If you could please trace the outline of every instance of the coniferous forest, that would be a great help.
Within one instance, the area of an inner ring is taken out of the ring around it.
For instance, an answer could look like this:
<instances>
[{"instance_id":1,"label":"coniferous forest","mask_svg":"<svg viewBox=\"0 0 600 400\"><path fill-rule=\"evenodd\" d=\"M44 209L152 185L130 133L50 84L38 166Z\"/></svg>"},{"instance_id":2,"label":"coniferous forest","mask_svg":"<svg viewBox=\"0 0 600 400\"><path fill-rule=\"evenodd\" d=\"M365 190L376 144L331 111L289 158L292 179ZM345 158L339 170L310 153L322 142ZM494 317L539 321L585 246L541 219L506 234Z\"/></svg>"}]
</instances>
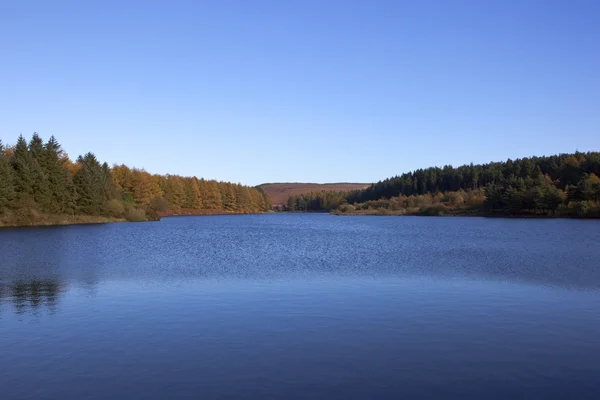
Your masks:
<instances>
[{"instance_id":1,"label":"coniferous forest","mask_svg":"<svg viewBox=\"0 0 600 400\"><path fill-rule=\"evenodd\" d=\"M420 169L380 181L363 190L341 193L313 193L291 197L286 208L293 211L333 211L338 214L411 215L499 215L585 217L600 217L600 152L581 152L544 157L535 157L476 165L464 165L457 168L451 167Z\"/></svg>"},{"instance_id":2,"label":"coniferous forest","mask_svg":"<svg viewBox=\"0 0 600 400\"><path fill-rule=\"evenodd\" d=\"M53 136L45 143L40 136L34 133L29 142L21 135L14 146L6 146L0 140L0 226L98 222L120 220L141 221L158 219L162 216L183 214L254 213L271 210L272 206L267 196L259 189L232 183L171 175L162 176L122 165L110 166L99 161L93 153L88 153L72 161Z\"/></svg>"}]
</instances>

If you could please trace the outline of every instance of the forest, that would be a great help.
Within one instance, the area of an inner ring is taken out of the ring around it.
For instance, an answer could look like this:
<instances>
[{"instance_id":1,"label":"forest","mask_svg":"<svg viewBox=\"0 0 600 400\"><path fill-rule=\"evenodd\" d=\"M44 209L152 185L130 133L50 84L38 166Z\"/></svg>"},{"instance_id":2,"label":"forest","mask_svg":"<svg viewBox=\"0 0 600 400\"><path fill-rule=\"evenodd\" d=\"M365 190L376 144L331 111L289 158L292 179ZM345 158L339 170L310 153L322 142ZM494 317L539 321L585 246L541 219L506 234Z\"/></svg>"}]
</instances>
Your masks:
<instances>
[{"instance_id":1,"label":"forest","mask_svg":"<svg viewBox=\"0 0 600 400\"><path fill-rule=\"evenodd\" d=\"M470 164L455 168L450 165L417 170L377 182L365 189L342 193L338 192L331 193L323 192L290 197L286 210L333 211L338 214L415 215L496 215L587 217L600 217L600 152L581 152L544 157L535 157L476 165Z\"/></svg>"},{"instance_id":2,"label":"forest","mask_svg":"<svg viewBox=\"0 0 600 400\"><path fill-rule=\"evenodd\" d=\"M46 143L35 132L29 142L21 135L14 146L5 146L0 140L0 226L38 225L116 221L121 220L137 221L156 220L162 216L228 213L257 213L271 210L272 206L269 199L260 188L254 188L238 184L173 175L164 175L151 174L143 170L120 165L110 166L99 161L93 153L87 153L72 161L53 135Z\"/></svg>"},{"instance_id":3,"label":"forest","mask_svg":"<svg viewBox=\"0 0 600 400\"><path fill-rule=\"evenodd\" d=\"M285 207L279 209L276 211L330 211L334 210L344 202L346 202L347 192L339 191L325 191L316 191L290 196Z\"/></svg>"}]
</instances>

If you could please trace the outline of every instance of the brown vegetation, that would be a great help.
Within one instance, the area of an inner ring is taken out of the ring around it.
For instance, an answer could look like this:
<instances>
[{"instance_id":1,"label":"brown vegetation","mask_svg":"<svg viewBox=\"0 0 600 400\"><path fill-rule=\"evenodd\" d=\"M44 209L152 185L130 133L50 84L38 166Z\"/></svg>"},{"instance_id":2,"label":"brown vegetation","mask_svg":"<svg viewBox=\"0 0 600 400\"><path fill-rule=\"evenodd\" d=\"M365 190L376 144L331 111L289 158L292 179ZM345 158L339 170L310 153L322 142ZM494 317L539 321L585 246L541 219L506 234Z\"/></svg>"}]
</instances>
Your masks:
<instances>
[{"instance_id":1,"label":"brown vegetation","mask_svg":"<svg viewBox=\"0 0 600 400\"><path fill-rule=\"evenodd\" d=\"M180 216L192 216L215 215L227 215L248 214L261 213L259 212L231 211L220 209L200 209L180 208L180 209L164 211L156 211L156 213L159 217Z\"/></svg>"},{"instance_id":2,"label":"brown vegetation","mask_svg":"<svg viewBox=\"0 0 600 400\"><path fill-rule=\"evenodd\" d=\"M332 213L336 215L371 215L390 216L413 215L430 216L453 215L482 215L485 198L483 190L471 190L466 192L462 190L454 192L441 193L407 196L402 195L388 199L372 200L361 203L347 204L349 203L342 204Z\"/></svg>"},{"instance_id":3,"label":"brown vegetation","mask_svg":"<svg viewBox=\"0 0 600 400\"><path fill-rule=\"evenodd\" d=\"M72 225L79 224L98 224L114 222L123 222L126 220L121 218L85 215L71 215L51 214L41 213L34 210L28 210L24 213L22 209L18 211L9 211L0 215L0 228L7 227L30 226Z\"/></svg>"}]
</instances>

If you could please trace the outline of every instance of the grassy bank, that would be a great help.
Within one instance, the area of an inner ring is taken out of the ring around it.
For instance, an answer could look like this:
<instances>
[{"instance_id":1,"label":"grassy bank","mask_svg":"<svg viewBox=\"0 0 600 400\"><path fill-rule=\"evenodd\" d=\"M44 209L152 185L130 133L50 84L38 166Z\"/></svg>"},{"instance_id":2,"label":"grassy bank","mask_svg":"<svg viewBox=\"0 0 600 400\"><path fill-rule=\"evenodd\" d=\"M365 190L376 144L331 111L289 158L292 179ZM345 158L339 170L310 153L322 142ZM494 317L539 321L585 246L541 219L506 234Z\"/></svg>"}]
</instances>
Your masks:
<instances>
[{"instance_id":1,"label":"grassy bank","mask_svg":"<svg viewBox=\"0 0 600 400\"><path fill-rule=\"evenodd\" d=\"M329 213L333 215L350 216L485 216L486 214L483 210L471 209L443 209L435 207L428 207L426 208L411 208L395 210L385 209L387 208L370 209L362 210L364 209L348 210L335 210Z\"/></svg>"},{"instance_id":2,"label":"grassy bank","mask_svg":"<svg viewBox=\"0 0 600 400\"><path fill-rule=\"evenodd\" d=\"M63 225L94 224L99 224L117 222L139 222L156 221L163 217L182 216L199 216L222 215L235 215L252 214L248 212L232 211L210 209L179 209L166 212L157 212L151 216L133 213L125 213L123 218L101 216L79 215L49 214L39 212L35 210L25 210L10 211L0 214L0 228L11 227L58 226Z\"/></svg>"},{"instance_id":3,"label":"grassy bank","mask_svg":"<svg viewBox=\"0 0 600 400\"><path fill-rule=\"evenodd\" d=\"M599 218L594 216L576 217L569 215L561 214L557 212L532 212L510 213L499 211L487 211L479 209L444 209L433 207L425 208L391 210L382 208L380 209L374 209L345 211L335 210L330 213L331 215L346 216L442 216L471 217L475 216L497 218Z\"/></svg>"},{"instance_id":4,"label":"grassy bank","mask_svg":"<svg viewBox=\"0 0 600 400\"><path fill-rule=\"evenodd\" d=\"M196 209L183 208L179 209L171 210L165 212L157 211L156 214L160 217L185 216L200 216L223 215L235 215L258 214L264 213L262 212L239 211L216 209Z\"/></svg>"},{"instance_id":5,"label":"grassy bank","mask_svg":"<svg viewBox=\"0 0 600 400\"><path fill-rule=\"evenodd\" d=\"M0 228L15 227L50 226L89 224L99 224L115 222L123 222L127 220L120 218L84 215L70 215L48 214L32 211L26 213L22 212L9 212L0 215Z\"/></svg>"}]
</instances>

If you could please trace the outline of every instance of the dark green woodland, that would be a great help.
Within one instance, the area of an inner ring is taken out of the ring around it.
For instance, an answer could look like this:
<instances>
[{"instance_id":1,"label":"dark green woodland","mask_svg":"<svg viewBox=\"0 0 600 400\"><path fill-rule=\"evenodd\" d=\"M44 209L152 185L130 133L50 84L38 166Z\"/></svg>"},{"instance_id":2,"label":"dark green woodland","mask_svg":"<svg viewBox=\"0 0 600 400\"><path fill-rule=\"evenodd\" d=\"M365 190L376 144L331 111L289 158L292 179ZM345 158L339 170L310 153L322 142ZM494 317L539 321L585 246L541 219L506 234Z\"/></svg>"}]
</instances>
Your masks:
<instances>
[{"instance_id":1,"label":"dark green woodland","mask_svg":"<svg viewBox=\"0 0 600 400\"><path fill-rule=\"evenodd\" d=\"M576 153L543 157L535 157L476 165L472 164L455 167L449 166L420 169L380 181L363 190L348 192L320 192L290 197L286 209L294 211L332 211L339 213L387 215L468 215L600 217L600 152Z\"/></svg>"}]
</instances>

